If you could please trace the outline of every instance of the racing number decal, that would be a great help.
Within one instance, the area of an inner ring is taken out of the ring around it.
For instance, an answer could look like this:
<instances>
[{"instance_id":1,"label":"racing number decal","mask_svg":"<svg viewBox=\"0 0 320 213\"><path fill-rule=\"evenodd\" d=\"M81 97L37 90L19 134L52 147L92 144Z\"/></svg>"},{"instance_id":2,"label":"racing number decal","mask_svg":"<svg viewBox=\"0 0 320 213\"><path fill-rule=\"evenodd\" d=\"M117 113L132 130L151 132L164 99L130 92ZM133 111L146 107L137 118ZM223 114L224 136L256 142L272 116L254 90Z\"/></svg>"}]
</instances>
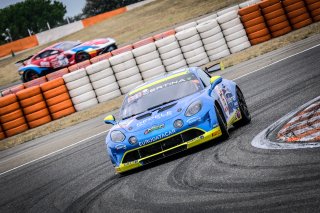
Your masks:
<instances>
[{"instance_id":1,"label":"racing number decal","mask_svg":"<svg viewBox=\"0 0 320 213\"><path fill-rule=\"evenodd\" d=\"M215 88L215 90L219 97L220 102L222 105L223 109L226 114L227 117L231 116L230 115L229 108L227 102L227 101L223 92L219 85L218 84Z\"/></svg>"},{"instance_id":2,"label":"racing number decal","mask_svg":"<svg viewBox=\"0 0 320 213\"><path fill-rule=\"evenodd\" d=\"M216 92L219 96L220 101L227 116L227 117L231 117L230 116L238 107L236 103L235 97L234 96L231 92L226 86L222 84L221 86L219 85L216 86L215 89Z\"/></svg>"}]
</instances>

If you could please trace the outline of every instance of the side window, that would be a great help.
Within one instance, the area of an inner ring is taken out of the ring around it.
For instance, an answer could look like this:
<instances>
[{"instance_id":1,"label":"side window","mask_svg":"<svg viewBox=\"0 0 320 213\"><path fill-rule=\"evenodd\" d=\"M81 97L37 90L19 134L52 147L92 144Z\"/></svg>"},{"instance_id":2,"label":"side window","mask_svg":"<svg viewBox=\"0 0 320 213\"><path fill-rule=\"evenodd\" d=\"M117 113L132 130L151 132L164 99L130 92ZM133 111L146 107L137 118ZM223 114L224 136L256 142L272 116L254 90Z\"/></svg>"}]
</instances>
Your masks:
<instances>
[{"instance_id":1,"label":"side window","mask_svg":"<svg viewBox=\"0 0 320 213\"><path fill-rule=\"evenodd\" d=\"M211 86L210 85L210 76L202 70L200 69L198 69L197 72L202 82L204 83L205 87Z\"/></svg>"}]
</instances>

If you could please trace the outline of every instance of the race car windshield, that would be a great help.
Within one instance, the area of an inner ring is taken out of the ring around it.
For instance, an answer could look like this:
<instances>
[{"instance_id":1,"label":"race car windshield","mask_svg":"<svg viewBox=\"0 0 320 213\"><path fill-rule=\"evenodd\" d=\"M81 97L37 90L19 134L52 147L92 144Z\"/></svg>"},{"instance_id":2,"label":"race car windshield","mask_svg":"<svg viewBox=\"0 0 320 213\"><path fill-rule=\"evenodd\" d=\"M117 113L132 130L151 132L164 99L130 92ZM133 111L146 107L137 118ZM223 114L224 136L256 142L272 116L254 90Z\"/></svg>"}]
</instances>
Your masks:
<instances>
[{"instance_id":1,"label":"race car windshield","mask_svg":"<svg viewBox=\"0 0 320 213\"><path fill-rule=\"evenodd\" d=\"M54 48L63 50L64 51L72 49L72 48L81 44L81 42L77 41L72 41L68 42L64 42L59 44L54 47Z\"/></svg>"},{"instance_id":2,"label":"race car windshield","mask_svg":"<svg viewBox=\"0 0 320 213\"><path fill-rule=\"evenodd\" d=\"M159 108L163 105L185 97L200 91L202 87L197 77L192 73L187 73L155 84L151 83L150 85L143 89L128 95L124 101L120 113L122 120L142 113L152 109Z\"/></svg>"}]
</instances>

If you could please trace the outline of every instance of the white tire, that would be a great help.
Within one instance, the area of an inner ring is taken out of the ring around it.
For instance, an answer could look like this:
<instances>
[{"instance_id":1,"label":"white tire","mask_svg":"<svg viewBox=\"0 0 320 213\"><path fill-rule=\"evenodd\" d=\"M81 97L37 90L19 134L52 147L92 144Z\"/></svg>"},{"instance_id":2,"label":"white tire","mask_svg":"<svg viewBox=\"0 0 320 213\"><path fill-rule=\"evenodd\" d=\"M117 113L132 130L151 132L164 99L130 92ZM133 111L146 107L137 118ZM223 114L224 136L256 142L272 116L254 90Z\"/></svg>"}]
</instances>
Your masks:
<instances>
[{"instance_id":1,"label":"white tire","mask_svg":"<svg viewBox=\"0 0 320 213\"><path fill-rule=\"evenodd\" d=\"M74 105L74 106L76 110L77 111L81 111L89 108L98 104L98 102L96 98L92 98L94 99L91 99L85 102L78 104Z\"/></svg>"},{"instance_id":2,"label":"white tire","mask_svg":"<svg viewBox=\"0 0 320 213\"><path fill-rule=\"evenodd\" d=\"M88 75L91 75L98 72L102 70L104 70L110 67L110 63L108 59L107 59L100 61L96 63L90 65L85 68L87 72Z\"/></svg>"},{"instance_id":3,"label":"white tire","mask_svg":"<svg viewBox=\"0 0 320 213\"><path fill-rule=\"evenodd\" d=\"M194 27L187 29L179 32L175 34L175 35L177 39L178 40L180 41L191 37L198 34L198 32L196 28Z\"/></svg>"},{"instance_id":4,"label":"white tire","mask_svg":"<svg viewBox=\"0 0 320 213\"><path fill-rule=\"evenodd\" d=\"M171 35L171 36L166 37L162 39L155 41L155 43L157 47L158 48L168 45L176 41L177 41L175 35Z\"/></svg>"},{"instance_id":5,"label":"white tire","mask_svg":"<svg viewBox=\"0 0 320 213\"><path fill-rule=\"evenodd\" d=\"M144 55L142 55L138 57L136 57L136 61L138 65L141 64L142 64L157 58L160 58L160 56L157 50L154 51Z\"/></svg>"},{"instance_id":6,"label":"white tire","mask_svg":"<svg viewBox=\"0 0 320 213\"><path fill-rule=\"evenodd\" d=\"M81 69L80 69L76 71L63 75L63 80L64 78L65 83L67 83L77 80L86 76L87 76L86 70L83 68Z\"/></svg>"},{"instance_id":7,"label":"white tire","mask_svg":"<svg viewBox=\"0 0 320 213\"><path fill-rule=\"evenodd\" d=\"M223 31L223 34L226 36L236 33L239 31L243 30L244 28L242 24L239 24L235 26L227 29Z\"/></svg>"},{"instance_id":8,"label":"white tire","mask_svg":"<svg viewBox=\"0 0 320 213\"><path fill-rule=\"evenodd\" d=\"M117 97L121 96L121 93L119 89L111 92L97 97L99 103L102 103L113 99Z\"/></svg>"},{"instance_id":9,"label":"white tire","mask_svg":"<svg viewBox=\"0 0 320 213\"><path fill-rule=\"evenodd\" d=\"M180 46L185 46L198 41L202 39L201 38L199 34L197 34L189 38L182 40L179 41Z\"/></svg>"},{"instance_id":10,"label":"white tire","mask_svg":"<svg viewBox=\"0 0 320 213\"><path fill-rule=\"evenodd\" d=\"M236 6L229 7L220 11L217 12L217 15L220 16L221 16L228 13L232 11L234 11L238 12L239 8L239 6L238 5L234 5Z\"/></svg>"},{"instance_id":11,"label":"white tire","mask_svg":"<svg viewBox=\"0 0 320 213\"><path fill-rule=\"evenodd\" d=\"M224 31L231 28L236 26L237 25L242 24L239 18L236 18L228 22L224 23L220 25L223 31Z\"/></svg>"},{"instance_id":12,"label":"white tire","mask_svg":"<svg viewBox=\"0 0 320 213\"><path fill-rule=\"evenodd\" d=\"M193 27L197 26L197 23L195 22L191 22L189 23L188 23L184 25L177 27L175 29L176 32L180 32Z\"/></svg>"},{"instance_id":13,"label":"white tire","mask_svg":"<svg viewBox=\"0 0 320 213\"><path fill-rule=\"evenodd\" d=\"M201 33L208 31L214 28L219 26L218 22L214 19L215 20L209 20L211 21L204 22L200 24L196 27L198 32Z\"/></svg>"},{"instance_id":14,"label":"white tire","mask_svg":"<svg viewBox=\"0 0 320 213\"><path fill-rule=\"evenodd\" d=\"M109 84L96 90L95 91L95 92L98 97L101 96L102 96L106 94L119 89L119 86L117 82L116 82Z\"/></svg>"},{"instance_id":15,"label":"white tire","mask_svg":"<svg viewBox=\"0 0 320 213\"><path fill-rule=\"evenodd\" d=\"M142 46L132 50L133 55L136 57L138 57L154 51L157 49L157 48L154 42L152 43L150 43L146 45Z\"/></svg>"},{"instance_id":16,"label":"white tire","mask_svg":"<svg viewBox=\"0 0 320 213\"><path fill-rule=\"evenodd\" d=\"M200 54L205 53L205 51L204 47L201 46L201 47L194 49L188 52L184 53L183 54L186 59L191 58Z\"/></svg>"},{"instance_id":17,"label":"white tire","mask_svg":"<svg viewBox=\"0 0 320 213\"><path fill-rule=\"evenodd\" d=\"M191 51L200 47L204 45L203 44L201 41L199 41L194 43L181 47L181 49L183 53Z\"/></svg>"},{"instance_id":18,"label":"white tire","mask_svg":"<svg viewBox=\"0 0 320 213\"><path fill-rule=\"evenodd\" d=\"M227 42L227 44L230 49L243 43L248 42L248 38L247 36L243 36L241 37L236 39L229 42Z\"/></svg>"},{"instance_id":19,"label":"white tire","mask_svg":"<svg viewBox=\"0 0 320 213\"><path fill-rule=\"evenodd\" d=\"M171 58L169 58L167 59L162 61L163 65L166 66L170 66L170 65L178 62L182 60L184 60L184 58L182 54L179 54Z\"/></svg>"},{"instance_id":20,"label":"white tire","mask_svg":"<svg viewBox=\"0 0 320 213\"><path fill-rule=\"evenodd\" d=\"M82 103L94 98L96 98L96 95L94 91L92 91L94 90L90 91L86 93L80 95L73 98L72 97L72 101L74 105Z\"/></svg>"},{"instance_id":21,"label":"white tire","mask_svg":"<svg viewBox=\"0 0 320 213\"><path fill-rule=\"evenodd\" d=\"M139 81L142 80L142 77L139 72L138 74L131 76L125 79L119 80L118 83L120 87L121 88L134 83Z\"/></svg>"},{"instance_id":22,"label":"white tire","mask_svg":"<svg viewBox=\"0 0 320 213\"><path fill-rule=\"evenodd\" d=\"M134 75L140 72L137 66L135 66L131 68L123 71L121 72L115 73L115 76L118 81L129 77Z\"/></svg>"},{"instance_id":23,"label":"white tire","mask_svg":"<svg viewBox=\"0 0 320 213\"><path fill-rule=\"evenodd\" d=\"M176 41L172 42L172 43L158 48L159 53L162 54L169 52L175 49L180 48L180 47L177 41Z\"/></svg>"},{"instance_id":24,"label":"white tire","mask_svg":"<svg viewBox=\"0 0 320 213\"><path fill-rule=\"evenodd\" d=\"M218 17L217 14L212 14L214 15L210 15L200 19L196 21L198 25L209 21L214 20Z\"/></svg>"},{"instance_id":25,"label":"white tire","mask_svg":"<svg viewBox=\"0 0 320 213\"><path fill-rule=\"evenodd\" d=\"M247 36L246 31L243 29L233 34L226 36L225 37L226 41L229 42L238 38L245 36Z\"/></svg>"},{"instance_id":26,"label":"white tire","mask_svg":"<svg viewBox=\"0 0 320 213\"><path fill-rule=\"evenodd\" d=\"M136 63L135 59L130 59L130 60L123 62L112 67L115 73L121 72L131 68L137 66Z\"/></svg>"},{"instance_id":27,"label":"white tire","mask_svg":"<svg viewBox=\"0 0 320 213\"><path fill-rule=\"evenodd\" d=\"M215 35L202 40L203 44L206 45L213 43L221 39L224 39L223 33L221 32Z\"/></svg>"},{"instance_id":28,"label":"white tire","mask_svg":"<svg viewBox=\"0 0 320 213\"><path fill-rule=\"evenodd\" d=\"M180 54L182 54L182 52L180 48L176 48L178 49L175 49L169 52L162 54L161 55L161 59L164 60L169 59Z\"/></svg>"},{"instance_id":29,"label":"white tire","mask_svg":"<svg viewBox=\"0 0 320 213\"><path fill-rule=\"evenodd\" d=\"M225 49L225 50L216 54L209 56L210 61L214 61L225 57L229 55L230 55L230 53L229 49Z\"/></svg>"},{"instance_id":30,"label":"white tire","mask_svg":"<svg viewBox=\"0 0 320 213\"><path fill-rule=\"evenodd\" d=\"M116 82L116 79L114 75L110 75L112 76L109 76L100 80L93 82L92 83L93 88L96 90L100 88L110 84Z\"/></svg>"},{"instance_id":31,"label":"white tire","mask_svg":"<svg viewBox=\"0 0 320 213\"><path fill-rule=\"evenodd\" d=\"M113 75L113 70L111 68L107 68L105 69L100 71L92 74L90 75L89 76L91 82L94 82L109 76L112 75Z\"/></svg>"},{"instance_id":32,"label":"white tire","mask_svg":"<svg viewBox=\"0 0 320 213\"><path fill-rule=\"evenodd\" d=\"M162 74L166 72L164 66L162 65L157 67L156 67L147 71L141 73L141 76L142 74L143 79L149 79Z\"/></svg>"},{"instance_id":33,"label":"white tire","mask_svg":"<svg viewBox=\"0 0 320 213\"><path fill-rule=\"evenodd\" d=\"M205 58L204 58L201 60L188 65L190 67L199 67L208 63L209 63L209 58L207 57Z\"/></svg>"},{"instance_id":34,"label":"white tire","mask_svg":"<svg viewBox=\"0 0 320 213\"><path fill-rule=\"evenodd\" d=\"M209 51L207 51L207 53L209 56L217 54L223 51L228 50L228 48L227 44L225 44L217 48L213 49Z\"/></svg>"},{"instance_id":35,"label":"white tire","mask_svg":"<svg viewBox=\"0 0 320 213\"><path fill-rule=\"evenodd\" d=\"M240 4L239 3L239 8L242 9L242 8L247 7L253 4L255 4L251 1L247 1L245 2L244 2ZM259 0L259 1L260 1L261 0Z\"/></svg>"},{"instance_id":36,"label":"white tire","mask_svg":"<svg viewBox=\"0 0 320 213\"><path fill-rule=\"evenodd\" d=\"M183 67L187 67L187 64L185 60L178 62L169 66L165 67L167 72L170 72L178 69Z\"/></svg>"},{"instance_id":37,"label":"white tire","mask_svg":"<svg viewBox=\"0 0 320 213\"><path fill-rule=\"evenodd\" d=\"M205 39L209 37L213 36L221 32L221 30L220 26L218 26L208 31L204 32L200 34L201 38L201 39Z\"/></svg>"},{"instance_id":38,"label":"white tire","mask_svg":"<svg viewBox=\"0 0 320 213\"><path fill-rule=\"evenodd\" d=\"M120 88L122 94L125 94L129 92L133 89L137 87L138 86L143 84L143 81L142 80L134 83Z\"/></svg>"},{"instance_id":39,"label":"white tire","mask_svg":"<svg viewBox=\"0 0 320 213\"><path fill-rule=\"evenodd\" d=\"M202 53L197 55L190 58L186 58L187 63L189 66L199 61L206 59L209 61L209 60L206 53L204 52Z\"/></svg>"},{"instance_id":40,"label":"white tire","mask_svg":"<svg viewBox=\"0 0 320 213\"><path fill-rule=\"evenodd\" d=\"M68 90L72 90L76 88L80 87L86 84L89 84L90 82L89 77L87 76L85 76L77 80L66 83L66 88L67 86Z\"/></svg>"},{"instance_id":41,"label":"white tire","mask_svg":"<svg viewBox=\"0 0 320 213\"><path fill-rule=\"evenodd\" d=\"M226 45L226 42L223 38L215 42L205 45L204 46L205 50L208 51L215 49L221 46Z\"/></svg>"},{"instance_id":42,"label":"white tire","mask_svg":"<svg viewBox=\"0 0 320 213\"><path fill-rule=\"evenodd\" d=\"M230 51L232 54L243 50L250 47L251 45L249 41L242 43L241 44L236 46L232 48L230 48Z\"/></svg>"},{"instance_id":43,"label":"white tire","mask_svg":"<svg viewBox=\"0 0 320 213\"><path fill-rule=\"evenodd\" d=\"M88 84L84 85L80 87L68 91L71 98L73 98L80 95L93 90L93 88L91 84Z\"/></svg>"},{"instance_id":44,"label":"white tire","mask_svg":"<svg viewBox=\"0 0 320 213\"><path fill-rule=\"evenodd\" d=\"M133 53L132 55L132 51L129 51L125 52L115 56L113 56L110 58L109 59L111 65L114 66L116 65L124 62L134 58Z\"/></svg>"},{"instance_id":45,"label":"white tire","mask_svg":"<svg viewBox=\"0 0 320 213\"><path fill-rule=\"evenodd\" d=\"M232 11L230 11L222 15L217 18L218 23L221 24L228 22L238 17L238 11L234 10Z\"/></svg>"},{"instance_id":46,"label":"white tire","mask_svg":"<svg viewBox=\"0 0 320 213\"><path fill-rule=\"evenodd\" d=\"M140 65L138 65L141 72L144 72L154 68L162 65L162 62L160 58L156 58L158 59L155 59Z\"/></svg>"}]
</instances>

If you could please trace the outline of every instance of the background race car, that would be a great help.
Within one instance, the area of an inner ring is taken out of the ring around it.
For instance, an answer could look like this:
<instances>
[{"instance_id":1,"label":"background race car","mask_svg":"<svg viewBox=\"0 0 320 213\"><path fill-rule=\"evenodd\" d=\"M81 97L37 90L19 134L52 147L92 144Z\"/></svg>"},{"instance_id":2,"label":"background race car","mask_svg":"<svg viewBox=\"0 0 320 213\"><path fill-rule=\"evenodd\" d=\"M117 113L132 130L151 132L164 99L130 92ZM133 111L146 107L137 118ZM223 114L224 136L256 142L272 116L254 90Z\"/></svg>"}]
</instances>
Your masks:
<instances>
[{"instance_id":1,"label":"background race car","mask_svg":"<svg viewBox=\"0 0 320 213\"><path fill-rule=\"evenodd\" d=\"M117 49L116 42L113 38L103 38L89 41L83 43L79 41L66 41L58 43L46 48L40 52L34 55L20 61L16 62L17 65L22 65L18 71L21 78L23 82L26 82L47 74L61 68L69 66L84 61L101 54Z\"/></svg>"}]
</instances>

